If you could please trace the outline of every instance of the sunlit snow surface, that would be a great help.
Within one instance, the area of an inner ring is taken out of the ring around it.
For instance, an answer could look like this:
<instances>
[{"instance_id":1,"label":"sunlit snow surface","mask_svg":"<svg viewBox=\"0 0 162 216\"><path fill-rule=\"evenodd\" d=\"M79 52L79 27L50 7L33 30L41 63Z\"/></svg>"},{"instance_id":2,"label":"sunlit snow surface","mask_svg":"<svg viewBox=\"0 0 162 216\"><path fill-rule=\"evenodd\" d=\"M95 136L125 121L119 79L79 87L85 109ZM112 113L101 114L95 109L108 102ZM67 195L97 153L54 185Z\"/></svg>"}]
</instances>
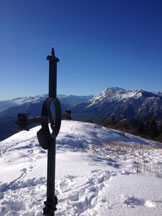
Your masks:
<instances>
[{"instance_id":1,"label":"sunlit snow surface","mask_svg":"<svg viewBox=\"0 0 162 216\"><path fill-rule=\"evenodd\" d=\"M62 121L61 131L57 138L56 193L59 201L56 213L57 216L108 216L106 215L115 216L139 215L162 216L162 150L158 148L150 148L157 143L149 141L113 130L109 130L94 124L84 123L73 121ZM37 140L36 133L40 127L36 127L27 132L23 131L12 136L4 141L0 142L0 216L42 216L43 203L46 199L46 176L47 168L46 166L47 152L40 147Z\"/></svg>"}]
</instances>

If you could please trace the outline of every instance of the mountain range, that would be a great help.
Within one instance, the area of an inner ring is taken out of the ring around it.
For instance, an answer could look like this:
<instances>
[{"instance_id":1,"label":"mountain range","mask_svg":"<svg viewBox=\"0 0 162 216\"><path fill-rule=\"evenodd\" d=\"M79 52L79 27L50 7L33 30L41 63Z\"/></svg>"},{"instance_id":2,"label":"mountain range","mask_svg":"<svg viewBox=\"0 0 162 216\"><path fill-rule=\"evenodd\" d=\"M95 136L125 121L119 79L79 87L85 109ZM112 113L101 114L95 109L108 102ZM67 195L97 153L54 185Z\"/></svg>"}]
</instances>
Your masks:
<instances>
[{"instance_id":1,"label":"mountain range","mask_svg":"<svg viewBox=\"0 0 162 216\"><path fill-rule=\"evenodd\" d=\"M117 88L108 88L105 90L99 95L82 104L76 105L73 110L73 118L76 119L82 120L91 119L95 121L100 120L102 120L114 117L118 119L132 118L137 117L162 117L162 93L160 92L149 92L142 90L136 90L132 91L119 88L115 87Z\"/></svg>"},{"instance_id":2,"label":"mountain range","mask_svg":"<svg viewBox=\"0 0 162 216\"><path fill-rule=\"evenodd\" d=\"M0 140L2 140L13 134L17 132L16 127L15 129L14 123L16 120L18 112L19 113L30 113L30 116L40 116L43 101L48 97L47 94L43 94L45 95L40 95L33 97L21 97L10 100L6 100L0 101ZM93 98L93 95L86 96L82 96L68 95L70 96L62 95L58 95L61 104L62 112L63 113L68 109L72 109L75 105L83 103L87 101L92 98Z\"/></svg>"},{"instance_id":3,"label":"mountain range","mask_svg":"<svg viewBox=\"0 0 162 216\"><path fill-rule=\"evenodd\" d=\"M19 97L14 99L8 100L1 100L0 103L0 115L3 116L1 115L5 116L9 114L10 115L14 113L11 111L17 108L19 109L22 105L24 108L24 104L27 108L28 105L28 107L35 104L35 105L42 104L42 102L49 96L46 94L42 94L44 95L38 95L34 97L34 96ZM61 103L67 106L75 105L78 104L83 103L89 100L95 96L91 95L86 96L82 96L68 95L70 96L62 95L58 95L58 97ZM22 110L24 109L23 107ZM10 109L11 108L13 109Z\"/></svg>"},{"instance_id":4,"label":"mountain range","mask_svg":"<svg viewBox=\"0 0 162 216\"><path fill-rule=\"evenodd\" d=\"M162 117L162 92L149 92L142 90L126 90L121 88L115 87L106 89L97 96L93 97L92 95L88 96L79 96L69 95L71 96L59 95L58 97L61 103L62 107L62 113L68 109L72 110L72 119L77 120L82 120L82 121L90 119L94 121L103 120L110 118L123 119L133 118L138 117ZM16 132L14 125L16 118L18 112L29 113L33 116L39 116L41 111L41 107L43 102L47 95L40 95L42 96L30 97L26 97L18 98L6 101L0 101L0 140L5 138Z\"/></svg>"}]
</instances>

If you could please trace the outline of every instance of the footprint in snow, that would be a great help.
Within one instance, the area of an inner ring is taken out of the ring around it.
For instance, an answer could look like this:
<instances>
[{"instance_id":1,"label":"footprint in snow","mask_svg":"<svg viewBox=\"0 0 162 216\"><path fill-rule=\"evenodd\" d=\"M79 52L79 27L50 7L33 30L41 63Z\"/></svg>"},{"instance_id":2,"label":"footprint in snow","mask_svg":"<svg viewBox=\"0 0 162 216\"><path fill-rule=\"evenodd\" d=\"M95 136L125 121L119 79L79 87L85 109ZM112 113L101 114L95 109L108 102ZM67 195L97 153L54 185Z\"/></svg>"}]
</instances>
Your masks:
<instances>
[{"instance_id":1,"label":"footprint in snow","mask_svg":"<svg viewBox=\"0 0 162 216\"><path fill-rule=\"evenodd\" d=\"M70 190L71 186L72 185L74 180L76 177L77 176L68 175L66 176L56 183L56 189L59 195L61 193L68 192Z\"/></svg>"},{"instance_id":2,"label":"footprint in snow","mask_svg":"<svg viewBox=\"0 0 162 216\"><path fill-rule=\"evenodd\" d=\"M133 196L132 197L128 197L124 202L124 204L125 204L133 208L135 208L135 206L144 206L145 202L145 200L144 199L140 199Z\"/></svg>"},{"instance_id":3,"label":"footprint in snow","mask_svg":"<svg viewBox=\"0 0 162 216\"><path fill-rule=\"evenodd\" d=\"M20 211L24 211L25 210L25 206L23 202L22 200L22 202L16 201L5 201L7 200L4 201L1 203L2 207L0 211L0 215L7 215L5 216L10 215L17 215Z\"/></svg>"},{"instance_id":4,"label":"footprint in snow","mask_svg":"<svg viewBox=\"0 0 162 216\"><path fill-rule=\"evenodd\" d=\"M67 204L69 209L73 209L73 215L83 215L86 210L94 208L97 204L99 202L101 202L101 197L99 196L103 193L102 192L108 183L111 177L114 173L112 173L109 171L94 170L89 173L89 176L83 176L79 177L71 176L65 176L62 180L57 182L56 188L58 195L59 203L60 205L58 206L60 214L64 214L62 207L65 207Z\"/></svg>"},{"instance_id":5,"label":"footprint in snow","mask_svg":"<svg viewBox=\"0 0 162 216\"><path fill-rule=\"evenodd\" d=\"M137 197L131 196L133 197L128 197L124 202L124 204L126 204L131 207L134 208L137 206L143 206L148 208L152 208L156 207L156 206L155 202L149 201L148 199L147 201L143 199L135 198Z\"/></svg>"}]
</instances>

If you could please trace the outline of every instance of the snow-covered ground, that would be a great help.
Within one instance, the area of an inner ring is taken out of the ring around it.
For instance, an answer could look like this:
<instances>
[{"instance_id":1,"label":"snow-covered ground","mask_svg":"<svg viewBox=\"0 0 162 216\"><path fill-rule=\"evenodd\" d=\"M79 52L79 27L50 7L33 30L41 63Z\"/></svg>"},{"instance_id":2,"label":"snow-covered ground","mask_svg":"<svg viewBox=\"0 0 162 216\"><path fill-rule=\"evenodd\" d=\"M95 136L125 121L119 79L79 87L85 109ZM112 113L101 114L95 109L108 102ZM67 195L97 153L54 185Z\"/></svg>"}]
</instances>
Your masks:
<instances>
[{"instance_id":1,"label":"snow-covered ground","mask_svg":"<svg viewBox=\"0 0 162 216\"><path fill-rule=\"evenodd\" d=\"M157 146L157 143L114 130L110 130L94 124L72 121L63 121L62 123L61 130L57 139L56 176L56 193L59 201L57 207L56 215L59 216L119 216L129 216L133 215L144 216L162 216L162 149ZM43 203L46 199L46 192L47 152L40 147L36 135L40 127L36 127L27 132L25 131L20 132L1 142L0 143L0 216L42 216Z\"/></svg>"}]
</instances>

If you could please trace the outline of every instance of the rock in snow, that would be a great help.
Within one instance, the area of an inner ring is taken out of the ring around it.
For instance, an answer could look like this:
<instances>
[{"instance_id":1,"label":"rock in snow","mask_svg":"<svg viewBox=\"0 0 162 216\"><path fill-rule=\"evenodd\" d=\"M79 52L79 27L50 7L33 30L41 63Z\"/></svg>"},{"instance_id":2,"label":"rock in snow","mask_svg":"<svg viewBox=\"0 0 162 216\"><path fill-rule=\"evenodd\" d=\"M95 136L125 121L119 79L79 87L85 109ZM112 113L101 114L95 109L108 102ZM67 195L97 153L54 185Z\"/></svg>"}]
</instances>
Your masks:
<instances>
[{"instance_id":1,"label":"rock in snow","mask_svg":"<svg viewBox=\"0 0 162 216\"><path fill-rule=\"evenodd\" d=\"M128 216L134 215L143 216L162 216L162 210L162 149L153 146L160 143L157 143L114 130L104 128L100 126L93 124L74 121L62 121L61 131L57 139L56 174L56 193L59 201L57 207L56 215L59 216L117 216L121 215ZM20 132L1 142L0 145L0 216L43 216L42 211L44 206L43 202L46 200L46 180L47 152L40 147L36 137L36 133L40 127L35 127L28 132L24 131Z\"/></svg>"}]
</instances>

